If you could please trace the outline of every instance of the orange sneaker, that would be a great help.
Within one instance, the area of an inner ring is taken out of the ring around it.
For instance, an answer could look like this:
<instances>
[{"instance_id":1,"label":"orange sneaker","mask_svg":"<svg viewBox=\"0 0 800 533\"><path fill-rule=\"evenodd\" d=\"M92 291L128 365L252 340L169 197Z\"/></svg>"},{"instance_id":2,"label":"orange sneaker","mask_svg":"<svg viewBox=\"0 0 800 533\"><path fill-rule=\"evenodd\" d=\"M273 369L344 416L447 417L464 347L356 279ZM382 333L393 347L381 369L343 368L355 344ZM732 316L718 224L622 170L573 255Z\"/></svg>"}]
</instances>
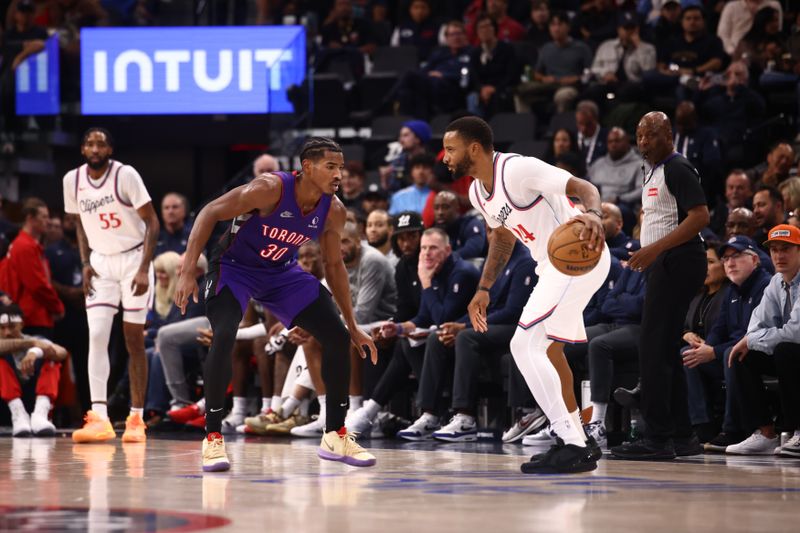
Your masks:
<instances>
[{"instance_id":1,"label":"orange sneaker","mask_svg":"<svg viewBox=\"0 0 800 533\"><path fill-rule=\"evenodd\" d=\"M84 419L85 423L83 427L73 432L72 438L75 443L85 443L102 442L116 438L116 435L110 422L108 419L104 419L91 410L86 414Z\"/></svg>"},{"instance_id":2,"label":"orange sneaker","mask_svg":"<svg viewBox=\"0 0 800 533\"><path fill-rule=\"evenodd\" d=\"M126 428L122 438L122 443L139 443L147 441L145 432L146 426L141 416L137 414L130 414L126 420Z\"/></svg>"}]
</instances>

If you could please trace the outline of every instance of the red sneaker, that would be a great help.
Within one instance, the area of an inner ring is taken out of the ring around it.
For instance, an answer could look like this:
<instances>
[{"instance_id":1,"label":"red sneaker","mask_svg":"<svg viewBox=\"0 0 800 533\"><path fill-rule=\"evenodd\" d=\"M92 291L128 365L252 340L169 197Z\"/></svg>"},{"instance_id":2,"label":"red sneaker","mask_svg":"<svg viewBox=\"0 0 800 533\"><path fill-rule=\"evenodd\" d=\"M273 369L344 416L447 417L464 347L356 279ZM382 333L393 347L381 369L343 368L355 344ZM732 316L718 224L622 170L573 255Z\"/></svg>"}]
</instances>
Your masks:
<instances>
[{"instance_id":1,"label":"red sneaker","mask_svg":"<svg viewBox=\"0 0 800 533\"><path fill-rule=\"evenodd\" d=\"M176 423L181 424L185 424L199 417L204 416L204 411L199 408L196 404L192 404L179 409L170 411L168 413L169 418Z\"/></svg>"}]
</instances>

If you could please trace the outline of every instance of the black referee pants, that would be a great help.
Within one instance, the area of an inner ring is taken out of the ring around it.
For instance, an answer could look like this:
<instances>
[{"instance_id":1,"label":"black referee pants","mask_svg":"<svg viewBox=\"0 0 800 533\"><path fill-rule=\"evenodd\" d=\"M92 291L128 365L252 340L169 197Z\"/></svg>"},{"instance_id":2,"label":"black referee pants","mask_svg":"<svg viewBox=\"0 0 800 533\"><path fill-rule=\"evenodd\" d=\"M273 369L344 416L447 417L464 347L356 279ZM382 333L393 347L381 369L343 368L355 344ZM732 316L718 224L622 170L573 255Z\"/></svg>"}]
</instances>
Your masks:
<instances>
[{"instance_id":1,"label":"black referee pants","mask_svg":"<svg viewBox=\"0 0 800 533\"><path fill-rule=\"evenodd\" d=\"M662 442L674 437L682 438L691 435L692 431L688 408L688 389L680 353L680 348L683 326L690 302L702 286L707 270L707 261L703 246L699 244L686 244L662 253L647 270L647 285L642 318L639 355L641 378L641 411L646 425L645 436L650 439Z\"/></svg>"}]
</instances>

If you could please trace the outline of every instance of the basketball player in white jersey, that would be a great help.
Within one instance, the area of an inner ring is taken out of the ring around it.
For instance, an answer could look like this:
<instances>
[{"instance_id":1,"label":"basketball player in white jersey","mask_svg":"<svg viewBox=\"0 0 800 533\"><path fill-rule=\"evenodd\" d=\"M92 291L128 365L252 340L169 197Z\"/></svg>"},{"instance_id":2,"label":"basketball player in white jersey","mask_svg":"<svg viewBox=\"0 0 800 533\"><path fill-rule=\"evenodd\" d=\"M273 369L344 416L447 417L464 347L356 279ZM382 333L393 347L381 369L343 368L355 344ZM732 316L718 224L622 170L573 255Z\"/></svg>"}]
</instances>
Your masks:
<instances>
[{"instance_id":1,"label":"basketball player in white jersey","mask_svg":"<svg viewBox=\"0 0 800 533\"><path fill-rule=\"evenodd\" d=\"M524 473L569 473L593 470L602 454L593 439L586 437L573 391L572 375L563 352L564 343L586 342L582 313L589 300L606 279L610 264L610 254L605 247L600 195L592 184L535 158L493 151L493 134L487 123L478 117L464 117L454 121L447 127L443 142L445 151L444 162L456 176L469 175L474 178L469 191L470 201L495 231L477 292L469 306L470 319L476 332L487 331L486 312L489 301L489 289L504 269L513 249L515 239L519 239L529 248L536 263L539 280L519 320L518 327L510 346L515 361L539 405L550 421L551 427L560 439L547 453L533 457L521 466ZM600 261L594 269L581 276L568 276L557 271L548 260L547 244L552 233L558 226L571 221L585 224L581 236L592 250L602 249ZM585 215L574 206L567 196L578 197L586 208Z\"/></svg>"},{"instance_id":2,"label":"basketball player in white jersey","mask_svg":"<svg viewBox=\"0 0 800 533\"><path fill-rule=\"evenodd\" d=\"M153 298L153 272L152 259L159 232L159 221L141 177L135 169L112 159L113 141L109 132L101 128L90 128L83 136L81 152L87 163L68 172L63 179L65 212L79 215L77 233L83 269L83 282L89 331L88 369L92 408L86 415L84 427L72 433L76 443L99 442L116 438L107 413L107 383L110 371L108 345L114 316L122 305L124 338L129 357L131 411L127 419L122 442L144 442L146 438L142 417L147 381L147 364L144 345L144 323Z\"/></svg>"}]
</instances>

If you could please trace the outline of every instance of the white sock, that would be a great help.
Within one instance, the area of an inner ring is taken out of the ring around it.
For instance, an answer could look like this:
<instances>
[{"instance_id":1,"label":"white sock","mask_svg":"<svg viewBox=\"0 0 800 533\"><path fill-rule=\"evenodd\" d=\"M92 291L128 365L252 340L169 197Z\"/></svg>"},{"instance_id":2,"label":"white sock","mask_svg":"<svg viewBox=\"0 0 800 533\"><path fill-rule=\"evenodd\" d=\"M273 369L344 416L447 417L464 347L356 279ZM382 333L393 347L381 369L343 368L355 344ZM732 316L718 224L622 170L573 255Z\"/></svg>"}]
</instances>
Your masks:
<instances>
[{"instance_id":1,"label":"white sock","mask_svg":"<svg viewBox=\"0 0 800 533\"><path fill-rule=\"evenodd\" d=\"M51 401L49 397L41 395L37 395L34 410L35 413L43 415L46 417L48 416L51 406Z\"/></svg>"},{"instance_id":2,"label":"white sock","mask_svg":"<svg viewBox=\"0 0 800 533\"><path fill-rule=\"evenodd\" d=\"M107 407L107 403L96 403L92 402L92 409L97 415L103 419L108 419Z\"/></svg>"},{"instance_id":3,"label":"white sock","mask_svg":"<svg viewBox=\"0 0 800 533\"><path fill-rule=\"evenodd\" d=\"M262 397L261 410L261 412L266 413L271 407L271 398L269 397Z\"/></svg>"},{"instance_id":4,"label":"white sock","mask_svg":"<svg viewBox=\"0 0 800 533\"><path fill-rule=\"evenodd\" d=\"M203 397L195 404L201 413L202 414L206 413L205 412L206 405L206 401L205 397Z\"/></svg>"},{"instance_id":5,"label":"white sock","mask_svg":"<svg viewBox=\"0 0 800 533\"><path fill-rule=\"evenodd\" d=\"M426 413L423 413L419 420L427 422L436 423L438 423L439 419L438 417L430 413L424 412Z\"/></svg>"},{"instance_id":6,"label":"white sock","mask_svg":"<svg viewBox=\"0 0 800 533\"><path fill-rule=\"evenodd\" d=\"M363 403L363 408L364 412L369 420L372 421L376 418L379 411L381 407L377 402L372 399L370 399Z\"/></svg>"},{"instance_id":7,"label":"white sock","mask_svg":"<svg viewBox=\"0 0 800 533\"><path fill-rule=\"evenodd\" d=\"M605 421L608 405L607 403L593 402L592 401L593 409L592 415L590 423L597 422L599 421L604 428L605 426Z\"/></svg>"},{"instance_id":8,"label":"white sock","mask_svg":"<svg viewBox=\"0 0 800 533\"><path fill-rule=\"evenodd\" d=\"M571 444L582 447L586 446L581 425L576 423L567 408L563 399L561 381L557 371L547 356L547 349L551 342L546 336L543 326L539 324L528 330L518 328L510 344L512 354L519 369L539 406L550 421L552 430L567 444Z\"/></svg>"},{"instance_id":9,"label":"white sock","mask_svg":"<svg viewBox=\"0 0 800 533\"><path fill-rule=\"evenodd\" d=\"M20 398L16 398L8 402L9 409L12 413L22 413L26 412L25 409L24 404Z\"/></svg>"},{"instance_id":10,"label":"white sock","mask_svg":"<svg viewBox=\"0 0 800 533\"><path fill-rule=\"evenodd\" d=\"M361 407L363 402L363 395L349 395L349 410L355 411Z\"/></svg>"},{"instance_id":11,"label":"white sock","mask_svg":"<svg viewBox=\"0 0 800 533\"><path fill-rule=\"evenodd\" d=\"M247 397L241 397L233 396L233 407L232 412L238 414L245 414L247 409Z\"/></svg>"},{"instance_id":12,"label":"white sock","mask_svg":"<svg viewBox=\"0 0 800 533\"><path fill-rule=\"evenodd\" d=\"M281 407L281 400L282 400L280 396L273 395L271 398L270 407L270 409L274 412L278 413Z\"/></svg>"},{"instance_id":13,"label":"white sock","mask_svg":"<svg viewBox=\"0 0 800 533\"><path fill-rule=\"evenodd\" d=\"M583 422L580 411L581 410L577 409L570 413L574 423L578 430L585 443L588 437L587 437L583 428Z\"/></svg>"},{"instance_id":14,"label":"white sock","mask_svg":"<svg viewBox=\"0 0 800 533\"><path fill-rule=\"evenodd\" d=\"M308 417L310 405L310 399L306 398L306 399L301 400L299 407L299 413L301 416Z\"/></svg>"},{"instance_id":15,"label":"white sock","mask_svg":"<svg viewBox=\"0 0 800 533\"><path fill-rule=\"evenodd\" d=\"M283 403L280 409L279 414L282 418L286 418L290 416L300 404L300 400L299 400L293 396L289 396Z\"/></svg>"},{"instance_id":16,"label":"white sock","mask_svg":"<svg viewBox=\"0 0 800 533\"><path fill-rule=\"evenodd\" d=\"M138 414L141 417L143 417L143 413L144 409L142 408L133 408L133 406L130 410L130 415L134 415Z\"/></svg>"},{"instance_id":17,"label":"white sock","mask_svg":"<svg viewBox=\"0 0 800 533\"><path fill-rule=\"evenodd\" d=\"M318 399L319 404L320 408L319 413L319 418L323 420L325 419L325 417L327 409L326 400L326 395L324 394L322 395L318 395L317 399Z\"/></svg>"},{"instance_id":18,"label":"white sock","mask_svg":"<svg viewBox=\"0 0 800 533\"><path fill-rule=\"evenodd\" d=\"M110 367L108 351L108 347L113 321L113 313L109 314L109 309L101 307L87 309L87 315L89 327L89 346L87 366L90 395L93 401L103 402L107 401L107 384L110 372ZM107 419L107 411L104 405L101 416ZM93 407L94 412L101 413Z\"/></svg>"}]
</instances>

